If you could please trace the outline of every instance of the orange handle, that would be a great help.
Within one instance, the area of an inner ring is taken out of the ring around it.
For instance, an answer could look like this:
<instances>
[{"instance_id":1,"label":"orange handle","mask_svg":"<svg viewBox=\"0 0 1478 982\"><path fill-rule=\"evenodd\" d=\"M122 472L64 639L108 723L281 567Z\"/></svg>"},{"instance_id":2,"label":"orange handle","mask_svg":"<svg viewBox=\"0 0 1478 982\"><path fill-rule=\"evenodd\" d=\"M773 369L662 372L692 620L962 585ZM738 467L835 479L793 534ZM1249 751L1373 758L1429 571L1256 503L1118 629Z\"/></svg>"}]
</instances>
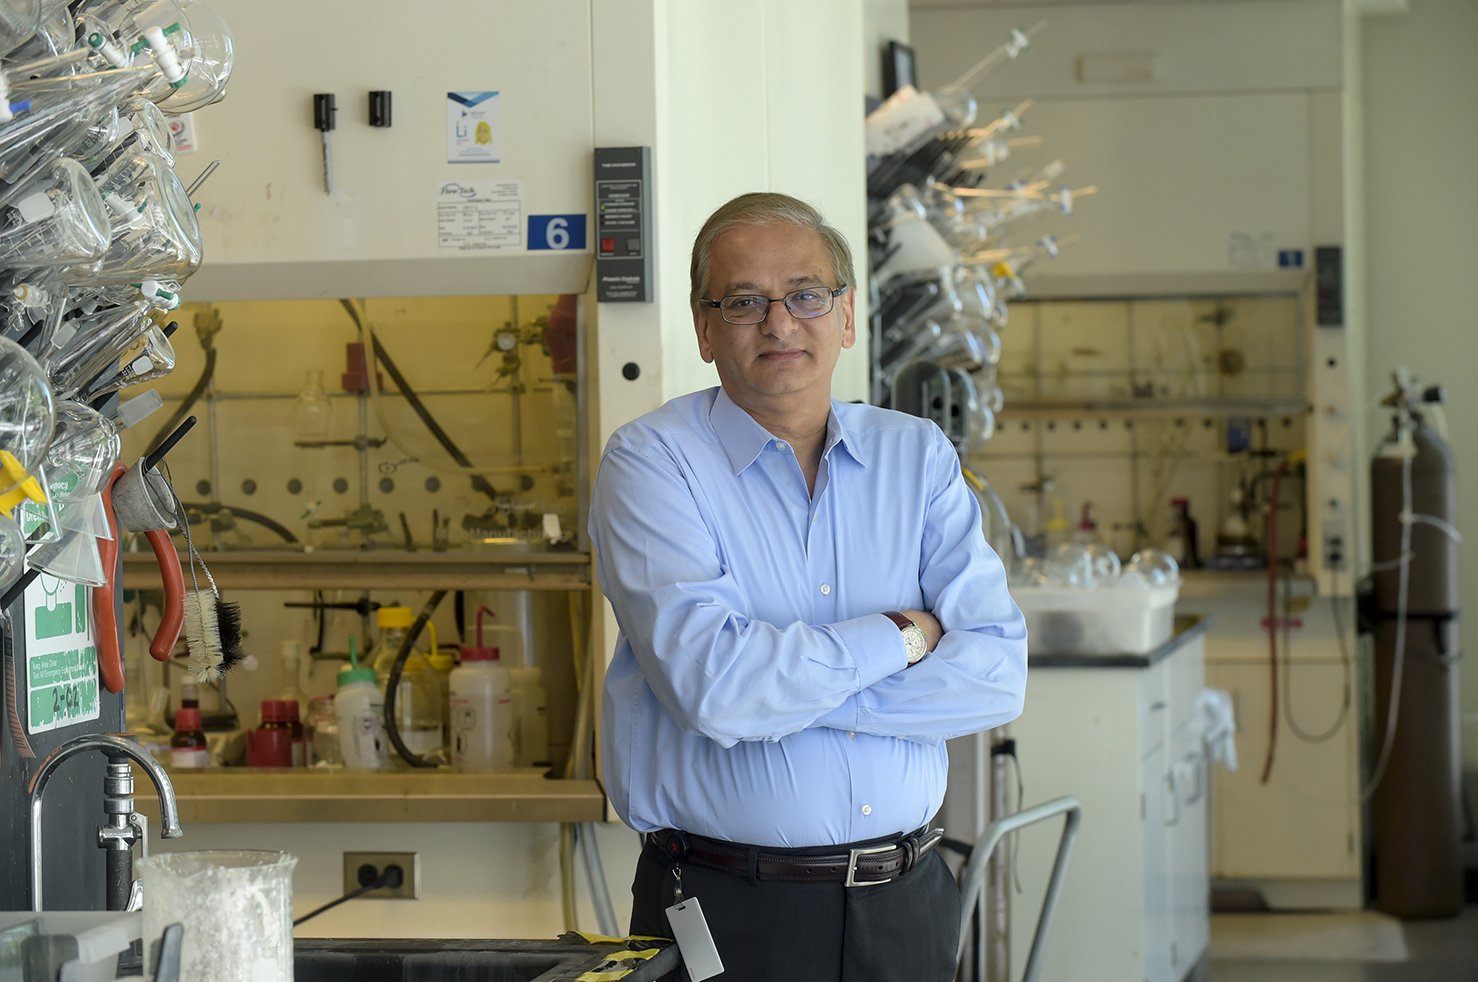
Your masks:
<instances>
[{"instance_id":1,"label":"orange handle","mask_svg":"<svg viewBox=\"0 0 1478 982\"><path fill-rule=\"evenodd\" d=\"M112 481L125 471L119 464L114 470L113 476L100 495L113 539L97 539L99 556L106 581L104 585L92 589L92 607L95 645L97 650L99 677L105 690L115 694L124 691L124 678L115 597L114 577L117 571L119 526L112 506L111 495Z\"/></svg>"},{"instance_id":2,"label":"orange handle","mask_svg":"<svg viewBox=\"0 0 1478 982\"><path fill-rule=\"evenodd\" d=\"M166 530L151 530L144 533L154 551L163 584L163 616L149 649L151 655L156 661L164 662L169 660L181 632L184 618L184 585L181 561Z\"/></svg>"}]
</instances>

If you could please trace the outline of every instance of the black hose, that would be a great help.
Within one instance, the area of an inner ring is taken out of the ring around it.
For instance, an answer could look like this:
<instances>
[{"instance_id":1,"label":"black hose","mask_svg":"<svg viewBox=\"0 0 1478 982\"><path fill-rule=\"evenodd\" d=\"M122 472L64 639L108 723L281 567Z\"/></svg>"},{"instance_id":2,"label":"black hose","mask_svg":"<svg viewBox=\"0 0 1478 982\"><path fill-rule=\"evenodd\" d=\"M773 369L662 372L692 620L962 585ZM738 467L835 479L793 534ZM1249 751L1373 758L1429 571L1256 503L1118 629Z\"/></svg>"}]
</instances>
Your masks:
<instances>
[{"instance_id":1,"label":"black hose","mask_svg":"<svg viewBox=\"0 0 1478 982\"><path fill-rule=\"evenodd\" d=\"M316 624L316 640L310 651L310 655L317 654L325 650L325 639L327 619L327 611L323 605L326 598L322 591L314 591L314 597L317 602L314 612Z\"/></svg>"},{"instance_id":2,"label":"black hose","mask_svg":"<svg viewBox=\"0 0 1478 982\"><path fill-rule=\"evenodd\" d=\"M386 732L397 753L410 767L433 768L438 765L413 753L404 743L399 732L396 720L396 709L398 689L404 666L419 635L447 593L445 588L433 592L406 633L387 678L384 705Z\"/></svg>"},{"instance_id":3,"label":"black hose","mask_svg":"<svg viewBox=\"0 0 1478 982\"><path fill-rule=\"evenodd\" d=\"M181 422L204 393L215 371L217 358L217 353L213 346L205 346L205 361L200 376L179 407L160 428L149 442L151 446L157 445L164 436L172 432L177 424Z\"/></svg>"},{"instance_id":4,"label":"black hose","mask_svg":"<svg viewBox=\"0 0 1478 982\"><path fill-rule=\"evenodd\" d=\"M377 337L370 335L376 361L383 363L387 372L398 389L432 435L458 465L471 469L472 463L426 408ZM470 480L474 489L486 495L496 503L500 495L482 475L471 475ZM363 334L364 325L357 311L348 299L340 299L341 303Z\"/></svg>"},{"instance_id":5,"label":"black hose","mask_svg":"<svg viewBox=\"0 0 1478 982\"><path fill-rule=\"evenodd\" d=\"M275 520L261 513L218 503L202 502L182 502L181 506L187 511L194 511L205 517L226 510L234 517L238 517L268 529L276 534L289 544L298 544L299 540L289 529Z\"/></svg>"}]
</instances>

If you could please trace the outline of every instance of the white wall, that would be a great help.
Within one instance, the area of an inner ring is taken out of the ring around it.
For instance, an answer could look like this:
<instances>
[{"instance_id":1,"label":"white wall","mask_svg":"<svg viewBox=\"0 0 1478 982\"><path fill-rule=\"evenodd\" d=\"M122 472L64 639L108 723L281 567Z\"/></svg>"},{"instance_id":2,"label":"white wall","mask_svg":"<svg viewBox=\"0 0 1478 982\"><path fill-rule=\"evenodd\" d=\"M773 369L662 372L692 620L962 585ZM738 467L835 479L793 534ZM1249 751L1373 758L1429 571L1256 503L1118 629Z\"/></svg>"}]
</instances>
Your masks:
<instances>
[{"instance_id":1,"label":"white wall","mask_svg":"<svg viewBox=\"0 0 1478 982\"><path fill-rule=\"evenodd\" d=\"M1466 616L1462 629L1463 649L1471 652L1478 637L1473 611L1478 610L1478 554L1472 542L1478 528L1478 496L1471 491L1478 474L1478 443L1464 433L1465 424L1478 416L1478 395L1468 374L1478 355L1473 313L1478 307L1478 278L1472 274L1471 218L1478 214L1478 189L1472 178L1472 161L1478 158L1478 118L1471 104L1478 82L1474 43L1478 36L1478 5L1468 0L1411 0L1408 15L1370 18L1365 22L1364 53L1366 208L1368 255L1365 278L1369 307L1370 333L1366 381L1373 400L1390 390L1390 372L1396 365L1409 365L1424 381L1445 384L1459 481L1457 524L1470 538L1459 554L1461 596ZM1463 673L1464 755L1466 771L1478 771L1478 672L1468 665ZM1377 437L1386 424L1374 422Z\"/></svg>"},{"instance_id":2,"label":"white wall","mask_svg":"<svg viewBox=\"0 0 1478 982\"><path fill-rule=\"evenodd\" d=\"M327 823L284 826L268 824L207 825L187 824L185 838L158 843L157 850L256 849L286 851L296 856L292 903L295 918L343 895L342 855L343 851L416 852L420 866L419 898L414 901L354 899L324 913L293 931L296 937L554 938L565 931L560 903L559 826L554 824L474 823ZM629 921L631 902L629 886L639 849L636 834L620 825L598 826L597 839L618 924L623 931ZM598 929L582 865L576 875L577 923L584 930Z\"/></svg>"},{"instance_id":3,"label":"white wall","mask_svg":"<svg viewBox=\"0 0 1478 982\"><path fill-rule=\"evenodd\" d=\"M691 245L704 220L724 201L748 191L771 190L795 195L816 205L860 252L866 239L862 136L863 44L860 0L820 0L802 5L766 0L725 3L692 3L681 0L617 0L594 5L595 131L597 144L653 146L657 235L655 301L651 304L600 304L597 311L600 416L597 449L617 426L673 397L718 383L716 373L699 359L687 300ZM835 392L842 400L865 397L868 366L866 340L862 338L838 365ZM637 379L626 379L620 370L631 361L641 369ZM644 87L634 66L651 66L652 80ZM865 318L866 295L860 294L857 314Z\"/></svg>"},{"instance_id":4,"label":"white wall","mask_svg":"<svg viewBox=\"0 0 1478 982\"><path fill-rule=\"evenodd\" d=\"M859 0L820 0L799 5L781 0L752 0L740 3L695 3L671 0L664 5L668 41L659 98L662 119L657 164L665 175L660 230L665 246L660 258L659 282L664 304L672 305L664 314L664 399L717 383L716 373L698 358L687 301L691 242L708 215L726 200L747 191L768 190L791 194L815 204L859 251L866 237L863 177L863 42ZM837 371L836 394L840 399L860 398L866 394L867 343L861 342L843 356ZM858 318L866 317L865 292L859 291ZM722 44L694 43L707 37Z\"/></svg>"},{"instance_id":5,"label":"white wall","mask_svg":"<svg viewBox=\"0 0 1478 982\"><path fill-rule=\"evenodd\" d=\"M996 3L985 6L914 3L910 30L924 88L947 85L1009 35L1010 29L1046 22L1027 52L972 84L985 119L1028 98L1034 102L1023 117L1025 134L1044 138L1041 148L1021 148L992 175L997 184L1059 159L1068 164L1062 180L1072 186L1095 185L1099 192L1081 202L1073 219L1053 229L1071 237L1060 258L1033 268L1030 286L1065 281L1095 293L1164 290L1172 278L1277 275L1277 249L1301 248L1309 262L1316 229L1312 203L1319 183L1338 167L1337 140L1331 160L1310 139L1310 129L1325 108L1318 98L1341 87L1341 6L1338 0L1252 0L1236 3ZM1143 79L1115 79L1106 63L1114 61L1142 63L1151 74Z\"/></svg>"},{"instance_id":6,"label":"white wall","mask_svg":"<svg viewBox=\"0 0 1478 982\"><path fill-rule=\"evenodd\" d=\"M870 96L881 98L883 91L883 58L889 41L909 42L909 12L906 0L864 0L862 25L863 33L863 62L865 82L865 93Z\"/></svg>"}]
</instances>

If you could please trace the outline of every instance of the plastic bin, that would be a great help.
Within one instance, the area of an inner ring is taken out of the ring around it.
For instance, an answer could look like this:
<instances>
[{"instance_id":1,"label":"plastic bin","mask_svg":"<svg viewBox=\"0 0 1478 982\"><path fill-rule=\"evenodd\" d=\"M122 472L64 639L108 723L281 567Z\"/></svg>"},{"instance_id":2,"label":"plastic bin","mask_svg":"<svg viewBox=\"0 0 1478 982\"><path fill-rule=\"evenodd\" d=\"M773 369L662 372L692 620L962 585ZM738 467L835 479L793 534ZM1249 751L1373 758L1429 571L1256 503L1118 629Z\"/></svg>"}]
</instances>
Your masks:
<instances>
[{"instance_id":1,"label":"plastic bin","mask_svg":"<svg viewBox=\"0 0 1478 982\"><path fill-rule=\"evenodd\" d=\"M1119 587L1077 589L1044 587L1022 587L1011 591L1026 620L1029 651L1033 654L1073 654L1086 655L1145 654L1169 640L1173 632L1174 608L1179 589L1179 584L1149 588Z\"/></svg>"}]
</instances>

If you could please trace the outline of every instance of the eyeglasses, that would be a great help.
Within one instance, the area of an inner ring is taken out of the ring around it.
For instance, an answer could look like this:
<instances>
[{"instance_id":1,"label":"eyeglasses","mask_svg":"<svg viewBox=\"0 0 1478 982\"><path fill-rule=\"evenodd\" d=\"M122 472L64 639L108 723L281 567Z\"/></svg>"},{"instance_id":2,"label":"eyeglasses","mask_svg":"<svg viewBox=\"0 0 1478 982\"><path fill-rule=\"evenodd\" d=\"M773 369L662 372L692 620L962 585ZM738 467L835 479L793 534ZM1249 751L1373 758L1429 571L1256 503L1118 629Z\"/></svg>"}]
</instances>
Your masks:
<instances>
[{"instance_id":1,"label":"eyeglasses","mask_svg":"<svg viewBox=\"0 0 1478 982\"><path fill-rule=\"evenodd\" d=\"M700 305L718 309L724 321L730 324L744 326L761 324L766 320L772 303L783 302L790 315L797 319L811 319L825 315L833 309L835 298L844 293L849 287L845 284L837 288L811 287L799 289L781 298L768 298L756 295L729 295L718 300L698 299Z\"/></svg>"}]
</instances>

